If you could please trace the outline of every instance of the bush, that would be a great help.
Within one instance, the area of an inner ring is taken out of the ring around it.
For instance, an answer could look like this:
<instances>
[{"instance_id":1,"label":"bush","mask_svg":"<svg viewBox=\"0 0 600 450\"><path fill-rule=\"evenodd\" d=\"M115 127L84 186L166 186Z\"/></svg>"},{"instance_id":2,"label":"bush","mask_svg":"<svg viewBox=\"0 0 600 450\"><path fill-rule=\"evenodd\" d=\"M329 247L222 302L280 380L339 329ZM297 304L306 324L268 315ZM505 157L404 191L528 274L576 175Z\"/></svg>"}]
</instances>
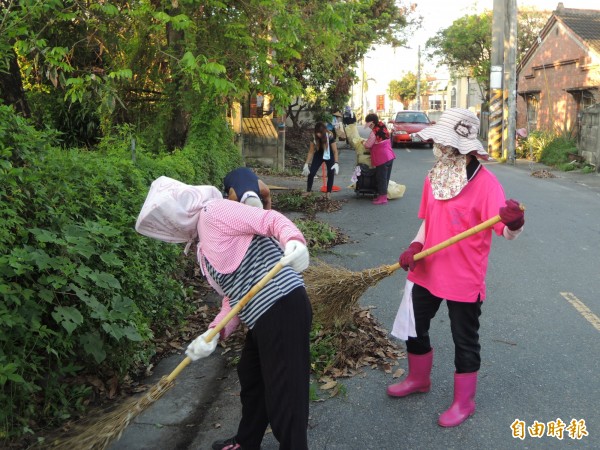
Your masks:
<instances>
[{"instance_id":1,"label":"bush","mask_svg":"<svg viewBox=\"0 0 600 450\"><path fill-rule=\"evenodd\" d=\"M3 332L0 336L0 437L16 436L40 427L61 423L83 408L91 390L83 384L81 375L122 376L141 362L146 363L155 351L151 339L153 334L182 321L190 306L181 279L189 259L182 259L181 247L143 237L135 232L134 224L151 182L160 175L168 175L190 184L221 184L224 172L239 164L239 153L230 140L226 123L213 110L212 119L197 124L185 149L172 154L153 157L140 144L134 162L131 157L130 140L123 137L132 131L124 126L95 152L75 149L65 150L54 146L56 133L38 131L7 107L0 105L0 286L3 298L0 309Z\"/></svg>"},{"instance_id":2,"label":"bush","mask_svg":"<svg viewBox=\"0 0 600 450\"><path fill-rule=\"evenodd\" d=\"M569 161L568 155L573 153L577 154L576 142L573 138L562 135L554 137L542 151L540 158L540 162L550 166L559 166Z\"/></svg>"},{"instance_id":3,"label":"bush","mask_svg":"<svg viewBox=\"0 0 600 450\"><path fill-rule=\"evenodd\" d=\"M568 133L558 134L546 131L532 131L526 139L520 142L517 149L517 156L541 162L547 165L561 168L561 170L572 170L576 167L567 163L569 160L568 155L571 153L577 153L576 142L574 137Z\"/></svg>"}]
</instances>

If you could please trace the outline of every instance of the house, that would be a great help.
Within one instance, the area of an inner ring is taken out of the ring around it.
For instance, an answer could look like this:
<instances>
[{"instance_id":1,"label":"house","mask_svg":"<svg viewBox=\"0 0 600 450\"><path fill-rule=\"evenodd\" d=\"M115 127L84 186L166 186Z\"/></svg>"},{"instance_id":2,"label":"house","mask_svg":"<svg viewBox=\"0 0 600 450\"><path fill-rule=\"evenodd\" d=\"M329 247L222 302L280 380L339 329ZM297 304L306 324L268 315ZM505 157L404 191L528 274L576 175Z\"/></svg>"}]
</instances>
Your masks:
<instances>
[{"instance_id":1,"label":"house","mask_svg":"<svg viewBox=\"0 0 600 450\"><path fill-rule=\"evenodd\" d=\"M525 55L517 68L517 128L524 127L530 131L541 130L560 132L571 132L579 134L582 114L584 109L600 102L600 10L569 9L560 2L535 42Z\"/></svg>"}]
</instances>

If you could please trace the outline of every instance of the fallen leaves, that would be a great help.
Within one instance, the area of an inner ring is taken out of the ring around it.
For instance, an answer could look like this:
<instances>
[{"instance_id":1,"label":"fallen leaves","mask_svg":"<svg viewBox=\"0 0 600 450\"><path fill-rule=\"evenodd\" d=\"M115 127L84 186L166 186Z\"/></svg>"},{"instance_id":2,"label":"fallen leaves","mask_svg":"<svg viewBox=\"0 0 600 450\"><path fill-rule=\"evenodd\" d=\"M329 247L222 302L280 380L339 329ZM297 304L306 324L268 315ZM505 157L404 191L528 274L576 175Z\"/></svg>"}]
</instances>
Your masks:
<instances>
[{"instance_id":1,"label":"fallen leaves","mask_svg":"<svg viewBox=\"0 0 600 450\"><path fill-rule=\"evenodd\" d=\"M405 357L405 352L389 339L389 334L378 322L369 308L365 309L356 306L353 312L353 320L351 324L345 326L341 329L327 329L320 332L317 338L331 338L331 342L336 351L335 357L331 365L323 370L323 374L332 378L352 377L360 373L360 369L366 367L373 369L379 368L388 373L392 373L392 367L398 364L397 360Z\"/></svg>"},{"instance_id":2,"label":"fallen leaves","mask_svg":"<svg viewBox=\"0 0 600 450\"><path fill-rule=\"evenodd\" d=\"M546 169L540 169L542 170L538 170L531 173L531 176L538 178L555 178L556 176L552 173Z\"/></svg>"}]
</instances>

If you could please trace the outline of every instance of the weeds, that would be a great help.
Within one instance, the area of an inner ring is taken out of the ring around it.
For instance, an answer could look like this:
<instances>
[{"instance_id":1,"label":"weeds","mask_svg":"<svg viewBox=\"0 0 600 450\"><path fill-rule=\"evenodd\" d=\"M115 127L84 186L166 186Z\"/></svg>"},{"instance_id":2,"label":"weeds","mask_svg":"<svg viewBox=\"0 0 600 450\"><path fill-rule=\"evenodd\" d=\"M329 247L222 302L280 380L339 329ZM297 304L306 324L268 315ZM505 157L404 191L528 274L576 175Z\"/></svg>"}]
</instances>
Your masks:
<instances>
[{"instance_id":1,"label":"weeds","mask_svg":"<svg viewBox=\"0 0 600 450\"><path fill-rule=\"evenodd\" d=\"M296 212L303 212L312 215L316 209L316 197L313 195L305 195L301 190L290 190L290 191L278 194L273 196L273 208L279 211Z\"/></svg>"},{"instance_id":2,"label":"weeds","mask_svg":"<svg viewBox=\"0 0 600 450\"><path fill-rule=\"evenodd\" d=\"M329 225L325 223L310 219L298 219L293 221L303 234L312 253L329 248L335 244L338 239L338 232Z\"/></svg>"}]
</instances>

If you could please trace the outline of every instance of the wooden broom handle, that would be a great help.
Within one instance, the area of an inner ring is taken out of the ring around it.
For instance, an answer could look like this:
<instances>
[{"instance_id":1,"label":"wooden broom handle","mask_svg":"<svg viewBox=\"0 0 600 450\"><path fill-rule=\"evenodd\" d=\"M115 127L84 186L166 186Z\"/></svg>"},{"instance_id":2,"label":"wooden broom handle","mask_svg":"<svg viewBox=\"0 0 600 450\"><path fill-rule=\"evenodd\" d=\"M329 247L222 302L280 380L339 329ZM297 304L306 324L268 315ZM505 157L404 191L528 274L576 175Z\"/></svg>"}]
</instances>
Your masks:
<instances>
[{"instance_id":1,"label":"wooden broom handle","mask_svg":"<svg viewBox=\"0 0 600 450\"><path fill-rule=\"evenodd\" d=\"M500 214L493 217L473 227L450 238L421 252L414 255L414 260L416 261L424 258L457 242L473 235L483 230L492 226L501 221ZM388 266L388 270L392 272L400 268L400 262ZM521 203L520 209L525 212L525 207Z\"/></svg>"},{"instance_id":2,"label":"wooden broom handle","mask_svg":"<svg viewBox=\"0 0 600 450\"><path fill-rule=\"evenodd\" d=\"M206 342L210 342L225 326L268 282L284 267L279 261L259 282L254 285L251 289L231 310L215 327L211 329L208 335L204 338ZM167 376L166 381L170 382L176 378L185 367L193 361L187 355L184 360Z\"/></svg>"}]
</instances>

